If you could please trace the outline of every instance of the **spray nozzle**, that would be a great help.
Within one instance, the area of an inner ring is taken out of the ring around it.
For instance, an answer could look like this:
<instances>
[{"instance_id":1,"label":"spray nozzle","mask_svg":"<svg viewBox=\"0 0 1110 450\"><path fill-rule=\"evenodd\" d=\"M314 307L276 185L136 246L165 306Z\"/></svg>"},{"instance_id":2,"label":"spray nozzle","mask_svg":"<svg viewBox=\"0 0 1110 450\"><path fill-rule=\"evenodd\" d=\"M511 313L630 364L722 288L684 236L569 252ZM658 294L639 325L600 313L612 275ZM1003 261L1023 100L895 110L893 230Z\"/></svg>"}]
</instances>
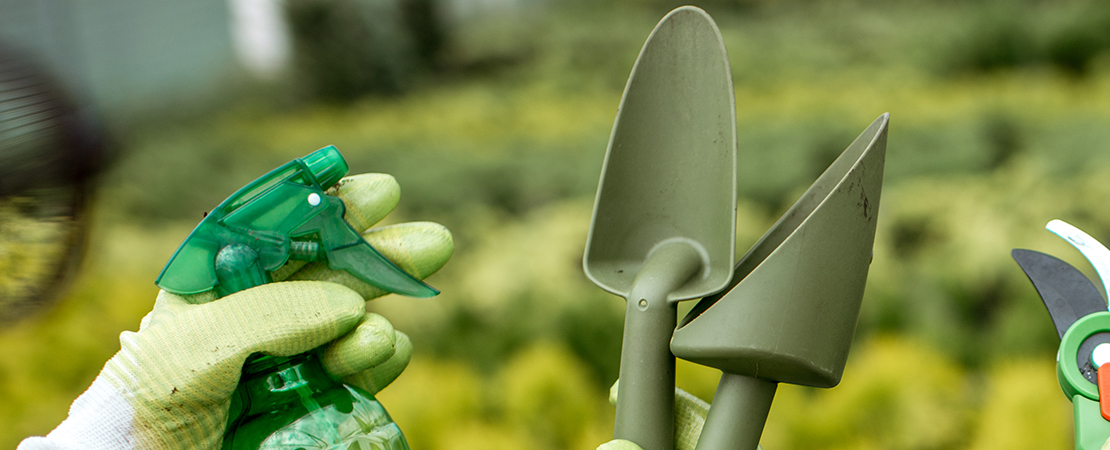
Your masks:
<instances>
[{"instance_id":1,"label":"spray nozzle","mask_svg":"<svg viewBox=\"0 0 1110 450\"><path fill-rule=\"evenodd\" d=\"M285 164L246 185L226 199L202 220L169 261L155 282L159 287L173 293L185 295L216 289L219 297L272 281L270 274L291 259L310 261L324 260L331 269L344 270L367 283L387 291L415 297L431 297L439 292L405 272L383 256L360 236L343 218L345 206L339 198L326 194L325 189L337 183L348 172L348 165L335 146L329 146Z\"/></svg>"}]
</instances>

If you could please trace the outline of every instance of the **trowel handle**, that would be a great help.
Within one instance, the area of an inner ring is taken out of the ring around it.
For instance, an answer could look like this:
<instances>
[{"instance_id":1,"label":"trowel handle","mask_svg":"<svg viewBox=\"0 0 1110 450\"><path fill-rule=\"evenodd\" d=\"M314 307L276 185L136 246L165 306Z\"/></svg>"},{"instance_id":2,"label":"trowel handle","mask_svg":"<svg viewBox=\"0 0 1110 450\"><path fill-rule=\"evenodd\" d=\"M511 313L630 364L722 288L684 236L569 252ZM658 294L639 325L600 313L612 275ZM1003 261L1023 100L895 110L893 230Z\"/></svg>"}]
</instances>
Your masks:
<instances>
[{"instance_id":1,"label":"trowel handle","mask_svg":"<svg viewBox=\"0 0 1110 450\"><path fill-rule=\"evenodd\" d=\"M646 450L672 450L674 441L674 411L675 359L670 350L670 340L677 323L677 304L668 300L668 296L702 270L704 262L700 253L690 243L672 242L661 245L652 251L643 267L636 276L627 298L614 437L634 442Z\"/></svg>"},{"instance_id":2,"label":"trowel handle","mask_svg":"<svg viewBox=\"0 0 1110 450\"><path fill-rule=\"evenodd\" d=\"M614 434L614 438L630 440L646 450L671 450L673 446L674 420L675 359L669 348L669 342L677 320L677 306L666 304L665 292L655 298L640 296L628 298L624 328Z\"/></svg>"},{"instance_id":3,"label":"trowel handle","mask_svg":"<svg viewBox=\"0 0 1110 450\"><path fill-rule=\"evenodd\" d=\"M761 379L724 372L722 376L703 428L697 443L696 450L756 450L765 424L772 401L777 387L777 383Z\"/></svg>"}]
</instances>

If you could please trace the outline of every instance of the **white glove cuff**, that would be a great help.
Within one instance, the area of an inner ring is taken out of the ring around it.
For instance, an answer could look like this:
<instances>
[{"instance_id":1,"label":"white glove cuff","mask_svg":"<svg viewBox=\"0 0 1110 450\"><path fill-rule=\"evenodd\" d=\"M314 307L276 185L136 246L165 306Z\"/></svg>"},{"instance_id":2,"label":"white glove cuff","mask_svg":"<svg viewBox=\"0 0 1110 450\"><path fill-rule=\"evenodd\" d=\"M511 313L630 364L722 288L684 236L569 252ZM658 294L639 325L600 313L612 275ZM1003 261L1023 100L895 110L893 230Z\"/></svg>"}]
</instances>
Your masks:
<instances>
[{"instance_id":1,"label":"white glove cuff","mask_svg":"<svg viewBox=\"0 0 1110 450\"><path fill-rule=\"evenodd\" d=\"M139 448L139 443L133 429L134 410L119 391L102 377L97 377L87 391L75 400L71 406L68 417L56 428L45 437L30 437L21 442L16 450L89 450L134 449Z\"/></svg>"}]
</instances>

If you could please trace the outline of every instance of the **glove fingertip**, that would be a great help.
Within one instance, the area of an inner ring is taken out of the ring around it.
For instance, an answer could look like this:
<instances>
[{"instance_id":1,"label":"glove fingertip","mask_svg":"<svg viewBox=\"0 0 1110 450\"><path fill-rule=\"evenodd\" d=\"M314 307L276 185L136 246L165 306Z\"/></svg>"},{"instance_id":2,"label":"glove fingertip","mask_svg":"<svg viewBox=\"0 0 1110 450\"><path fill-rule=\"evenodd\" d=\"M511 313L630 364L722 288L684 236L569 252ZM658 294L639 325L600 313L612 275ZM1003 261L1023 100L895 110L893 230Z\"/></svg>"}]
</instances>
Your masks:
<instances>
[{"instance_id":1,"label":"glove fingertip","mask_svg":"<svg viewBox=\"0 0 1110 450\"><path fill-rule=\"evenodd\" d=\"M407 335L400 331L396 331L395 353L386 361L371 369L356 373L343 378L344 382L361 388L372 394L376 394L394 381L404 370L410 362L413 351L413 347L411 341Z\"/></svg>"},{"instance_id":2,"label":"glove fingertip","mask_svg":"<svg viewBox=\"0 0 1110 450\"><path fill-rule=\"evenodd\" d=\"M392 175L378 173L353 175L340 180L339 184L329 192L343 200L346 208L344 218L356 231L361 232L385 218L397 205L400 199L400 185Z\"/></svg>"},{"instance_id":3,"label":"glove fingertip","mask_svg":"<svg viewBox=\"0 0 1110 450\"><path fill-rule=\"evenodd\" d=\"M410 222L367 230L362 236L384 256L415 277L423 279L433 274L445 265L453 255L454 247L453 236L447 228L440 224L432 222Z\"/></svg>"},{"instance_id":4,"label":"glove fingertip","mask_svg":"<svg viewBox=\"0 0 1110 450\"><path fill-rule=\"evenodd\" d=\"M615 439L599 446L596 450L642 450L642 448L636 444L630 441L621 439Z\"/></svg>"},{"instance_id":5,"label":"glove fingertip","mask_svg":"<svg viewBox=\"0 0 1110 450\"><path fill-rule=\"evenodd\" d=\"M614 408L617 404L618 397L619 379L614 382L609 391L609 402Z\"/></svg>"},{"instance_id":6,"label":"glove fingertip","mask_svg":"<svg viewBox=\"0 0 1110 450\"><path fill-rule=\"evenodd\" d=\"M395 353L396 333L391 323L386 319L378 314L368 313L362 319L359 325L342 337L329 344L322 354L323 365L328 372L337 377L342 377L372 368L386 361Z\"/></svg>"}]
</instances>

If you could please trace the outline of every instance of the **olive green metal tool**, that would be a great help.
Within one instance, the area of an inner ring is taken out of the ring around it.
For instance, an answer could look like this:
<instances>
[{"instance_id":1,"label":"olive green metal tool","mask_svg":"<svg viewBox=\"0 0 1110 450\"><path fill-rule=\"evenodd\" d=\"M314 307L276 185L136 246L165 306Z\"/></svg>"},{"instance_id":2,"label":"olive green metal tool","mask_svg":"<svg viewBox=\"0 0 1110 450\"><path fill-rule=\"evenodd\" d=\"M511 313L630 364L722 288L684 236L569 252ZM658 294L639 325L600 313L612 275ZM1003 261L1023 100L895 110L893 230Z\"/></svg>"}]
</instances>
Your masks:
<instances>
[{"instance_id":1,"label":"olive green metal tool","mask_svg":"<svg viewBox=\"0 0 1110 450\"><path fill-rule=\"evenodd\" d=\"M735 449L756 450L778 382L832 388L840 381L855 327L872 253L883 172L889 114L879 117L850 145L739 262L727 291L701 300L682 321L672 338L671 349L677 357L724 371L696 449L700 450Z\"/></svg>"},{"instance_id":2,"label":"olive green metal tool","mask_svg":"<svg viewBox=\"0 0 1110 450\"><path fill-rule=\"evenodd\" d=\"M664 17L649 36L633 68L618 111L604 163L584 258L584 270L596 285L627 300L614 437L631 440L647 450L668 450L673 447L674 359L668 346L677 321L677 301L707 296L728 286L735 259L736 163L736 129L735 102L730 69L723 41L714 21L703 11L694 7L680 7Z\"/></svg>"}]
</instances>

